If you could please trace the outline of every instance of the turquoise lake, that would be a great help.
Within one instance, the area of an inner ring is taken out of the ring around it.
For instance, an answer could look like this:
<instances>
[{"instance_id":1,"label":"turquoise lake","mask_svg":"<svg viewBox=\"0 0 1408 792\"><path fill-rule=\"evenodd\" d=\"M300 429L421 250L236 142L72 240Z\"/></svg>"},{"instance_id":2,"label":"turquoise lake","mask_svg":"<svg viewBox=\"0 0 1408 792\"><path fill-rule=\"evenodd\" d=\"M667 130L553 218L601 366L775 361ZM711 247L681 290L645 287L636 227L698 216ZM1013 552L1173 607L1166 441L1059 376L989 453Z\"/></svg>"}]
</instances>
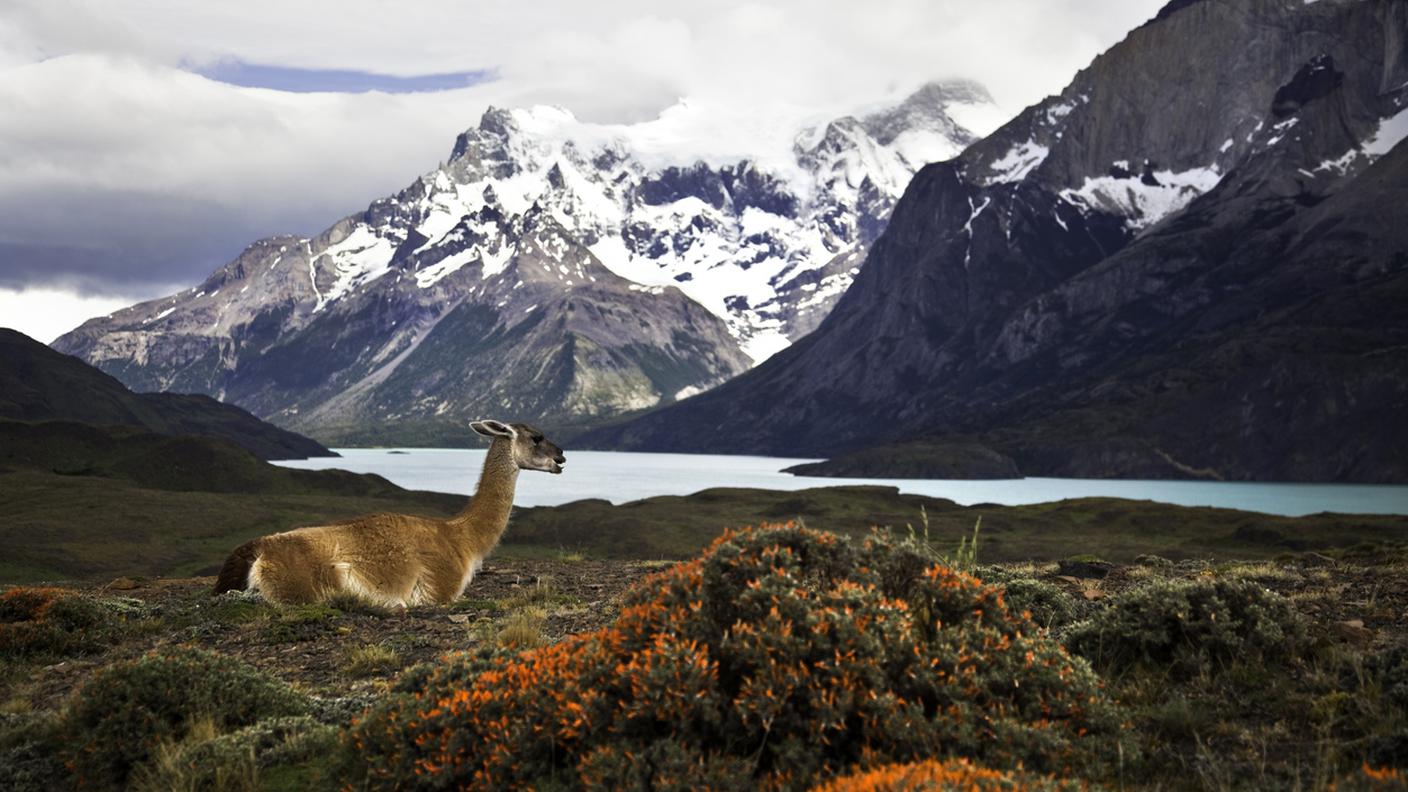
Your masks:
<instances>
[{"instance_id":1,"label":"turquoise lake","mask_svg":"<svg viewBox=\"0 0 1408 792\"><path fill-rule=\"evenodd\" d=\"M799 477L780 472L784 467L815 460L743 456L580 451L568 451L566 470L559 476L526 471L520 476L516 504L525 506L556 505L586 498L601 498L617 504L659 495L687 495L710 487L749 487L780 490L859 484L892 485L904 492L946 498L965 505L984 503L1015 505L1097 496L1147 500L1189 506L1211 506L1293 516L1324 512L1375 514L1408 514L1408 485L1377 485L1028 478L990 481L889 479L846 479ZM282 466L305 469L335 468L381 475L402 487L468 495L472 491L484 459L485 449L335 449L342 457L278 462Z\"/></svg>"}]
</instances>

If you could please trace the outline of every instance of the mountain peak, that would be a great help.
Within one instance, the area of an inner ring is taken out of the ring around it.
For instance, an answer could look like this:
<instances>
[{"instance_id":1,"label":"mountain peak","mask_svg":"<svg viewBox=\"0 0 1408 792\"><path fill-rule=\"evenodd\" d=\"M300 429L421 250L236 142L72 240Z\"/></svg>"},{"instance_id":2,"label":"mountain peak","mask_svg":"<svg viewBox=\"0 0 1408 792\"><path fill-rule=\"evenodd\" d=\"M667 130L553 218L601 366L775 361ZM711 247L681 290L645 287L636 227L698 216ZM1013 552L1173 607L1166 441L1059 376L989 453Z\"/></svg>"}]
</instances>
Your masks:
<instances>
[{"instance_id":1,"label":"mountain peak","mask_svg":"<svg viewBox=\"0 0 1408 792\"><path fill-rule=\"evenodd\" d=\"M960 148L972 142L974 135L956 121L950 111L955 105L993 105L993 100L984 86L971 80L933 81L921 86L896 105L869 114L860 119L860 123L879 144L888 146L905 133L940 135L958 144Z\"/></svg>"},{"instance_id":2,"label":"mountain peak","mask_svg":"<svg viewBox=\"0 0 1408 792\"><path fill-rule=\"evenodd\" d=\"M485 151L490 148L501 148L504 143L518 128L511 110L489 106L482 115L478 125L468 129L457 136L449 161L452 163L468 155L482 158Z\"/></svg>"},{"instance_id":3,"label":"mountain peak","mask_svg":"<svg viewBox=\"0 0 1408 792\"><path fill-rule=\"evenodd\" d=\"M900 103L899 107L912 106L941 106L951 104L976 104L993 103L993 98L985 86L974 80L963 78L959 79L937 80L927 82L912 92Z\"/></svg>"}]
</instances>

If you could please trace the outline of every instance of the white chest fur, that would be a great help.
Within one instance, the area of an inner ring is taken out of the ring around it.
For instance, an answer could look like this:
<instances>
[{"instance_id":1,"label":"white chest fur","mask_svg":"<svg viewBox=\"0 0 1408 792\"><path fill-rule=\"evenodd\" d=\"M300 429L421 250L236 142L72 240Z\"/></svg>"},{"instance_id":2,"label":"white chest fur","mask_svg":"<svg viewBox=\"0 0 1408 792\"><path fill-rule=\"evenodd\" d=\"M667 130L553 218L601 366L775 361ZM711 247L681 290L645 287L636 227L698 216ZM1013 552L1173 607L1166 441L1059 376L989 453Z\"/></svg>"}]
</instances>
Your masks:
<instances>
[{"instance_id":1,"label":"white chest fur","mask_svg":"<svg viewBox=\"0 0 1408 792\"><path fill-rule=\"evenodd\" d=\"M468 565L460 583L454 595L454 599L461 597L477 572L482 568L483 562L483 557L473 559Z\"/></svg>"}]
</instances>

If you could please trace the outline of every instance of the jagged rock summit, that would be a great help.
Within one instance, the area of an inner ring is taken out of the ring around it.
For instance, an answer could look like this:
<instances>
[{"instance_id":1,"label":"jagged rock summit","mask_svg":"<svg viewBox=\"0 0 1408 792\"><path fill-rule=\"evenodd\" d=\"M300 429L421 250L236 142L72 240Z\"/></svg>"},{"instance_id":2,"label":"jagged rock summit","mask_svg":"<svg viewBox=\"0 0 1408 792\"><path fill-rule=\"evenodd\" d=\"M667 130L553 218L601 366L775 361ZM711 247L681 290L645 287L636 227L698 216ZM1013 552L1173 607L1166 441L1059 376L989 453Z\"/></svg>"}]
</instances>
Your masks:
<instances>
[{"instance_id":1,"label":"jagged rock summit","mask_svg":"<svg viewBox=\"0 0 1408 792\"><path fill-rule=\"evenodd\" d=\"M204 392L330 442L454 443L466 440L465 419L503 413L555 427L583 426L620 413L674 401L724 382L814 328L850 283L913 173L928 162L951 158L974 139L947 111L992 101L976 83L926 85L898 105L795 130L776 155L716 162L697 159L675 143L682 106L645 125L613 126L583 123L559 108L494 109L457 138L447 163L313 238L279 237L258 241L196 288L95 319L56 341L55 348L82 357L135 388Z\"/></svg>"}]
</instances>

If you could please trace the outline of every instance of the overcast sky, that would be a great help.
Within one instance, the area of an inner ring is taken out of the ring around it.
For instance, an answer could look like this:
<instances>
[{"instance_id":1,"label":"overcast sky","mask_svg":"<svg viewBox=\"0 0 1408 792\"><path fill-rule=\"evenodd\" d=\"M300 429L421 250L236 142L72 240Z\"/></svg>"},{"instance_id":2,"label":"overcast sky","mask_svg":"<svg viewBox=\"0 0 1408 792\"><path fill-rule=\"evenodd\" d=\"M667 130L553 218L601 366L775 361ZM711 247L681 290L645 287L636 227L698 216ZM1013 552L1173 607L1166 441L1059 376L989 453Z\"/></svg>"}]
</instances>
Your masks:
<instances>
[{"instance_id":1,"label":"overcast sky","mask_svg":"<svg viewBox=\"0 0 1408 792\"><path fill-rule=\"evenodd\" d=\"M407 184L448 156L455 134L476 123L485 106L559 105L590 121L628 123L652 119L682 98L737 114L784 102L826 117L902 95L928 80L964 76L982 82L1010 114L1062 88L1079 68L1156 12L1162 0L913 0L667 3L625 0L496 3L441 0L392 4L355 0L245 0L233 4L175 0L5 0L0 5L0 326L12 326L47 341L93 315L192 285L257 238L277 233L311 234Z\"/></svg>"}]
</instances>

